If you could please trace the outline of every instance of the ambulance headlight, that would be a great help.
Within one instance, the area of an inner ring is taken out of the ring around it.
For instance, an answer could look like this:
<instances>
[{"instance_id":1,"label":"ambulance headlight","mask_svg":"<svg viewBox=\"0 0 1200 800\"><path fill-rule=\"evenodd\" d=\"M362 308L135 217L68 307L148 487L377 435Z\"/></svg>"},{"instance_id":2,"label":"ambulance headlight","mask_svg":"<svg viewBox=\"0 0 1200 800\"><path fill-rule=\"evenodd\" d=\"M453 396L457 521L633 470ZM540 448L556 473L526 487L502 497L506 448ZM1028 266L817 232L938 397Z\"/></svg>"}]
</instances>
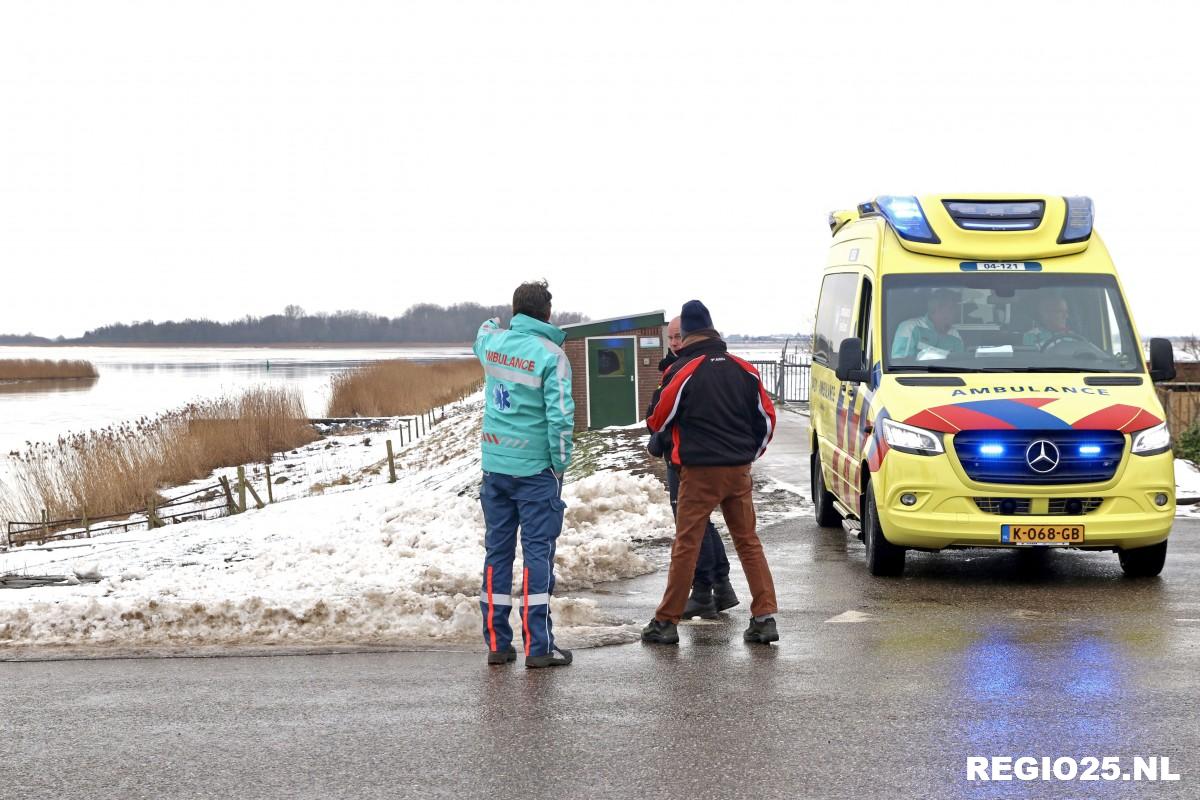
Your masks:
<instances>
[{"instance_id":1,"label":"ambulance headlight","mask_svg":"<svg viewBox=\"0 0 1200 800\"><path fill-rule=\"evenodd\" d=\"M890 447L902 452L923 455L931 455L943 453L944 449L941 434L936 432L898 422L890 419L884 419L881 424L883 436Z\"/></svg>"},{"instance_id":2,"label":"ambulance headlight","mask_svg":"<svg viewBox=\"0 0 1200 800\"><path fill-rule=\"evenodd\" d=\"M1132 453L1147 456L1166 452L1170 447L1170 434L1166 422L1133 434Z\"/></svg>"}]
</instances>

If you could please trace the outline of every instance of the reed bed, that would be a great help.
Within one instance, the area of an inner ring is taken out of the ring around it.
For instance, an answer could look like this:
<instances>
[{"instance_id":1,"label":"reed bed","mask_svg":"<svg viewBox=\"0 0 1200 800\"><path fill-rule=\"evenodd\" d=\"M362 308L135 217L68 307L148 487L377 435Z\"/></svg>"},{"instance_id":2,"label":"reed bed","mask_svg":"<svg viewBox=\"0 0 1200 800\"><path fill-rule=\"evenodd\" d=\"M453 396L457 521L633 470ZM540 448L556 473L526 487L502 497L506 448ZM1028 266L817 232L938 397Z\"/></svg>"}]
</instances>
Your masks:
<instances>
[{"instance_id":1,"label":"reed bed","mask_svg":"<svg viewBox=\"0 0 1200 800\"><path fill-rule=\"evenodd\" d=\"M332 381L332 393L327 415L331 417L374 417L418 414L459 399L474 391L483 381L482 367L476 359L456 359L427 363L420 363L404 360L383 361L335 375Z\"/></svg>"},{"instance_id":2,"label":"reed bed","mask_svg":"<svg viewBox=\"0 0 1200 800\"><path fill-rule=\"evenodd\" d=\"M84 360L9 359L0 359L0 381L17 381L51 379L64 379L97 378L99 373L91 362Z\"/></svg>"},{"instance_id":3,"label":"reed bed","mask_svg":"<svg viewBox=\"0 0 1200 800\"><path fill-rule=\"evenodd\" d=\"M308 420L298 389L259 387L235 397L197 403L154 417L61 438L57 442L31 445L15 459L11 486L0 493L0 516L5 520L36 521L44 508L52 519L93 518L145 508L148 501L157 499L159 488L181 485L206 476L218 468L269 460L274 453L295 448L319 438Z\"/></svg>"}]
</instances>

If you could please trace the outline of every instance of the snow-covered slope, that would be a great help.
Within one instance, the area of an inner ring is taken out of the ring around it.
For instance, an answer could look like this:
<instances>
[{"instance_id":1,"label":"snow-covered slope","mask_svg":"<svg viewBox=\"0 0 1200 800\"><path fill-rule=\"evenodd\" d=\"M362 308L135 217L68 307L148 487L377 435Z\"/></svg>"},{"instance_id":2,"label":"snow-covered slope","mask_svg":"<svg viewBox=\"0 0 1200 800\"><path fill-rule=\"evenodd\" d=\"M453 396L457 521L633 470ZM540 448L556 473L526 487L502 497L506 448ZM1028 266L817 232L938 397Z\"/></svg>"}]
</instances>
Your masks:
<instances>
[{"instance_id":1,"label":"snow-covered slope","mask_svg":"<svg viewBox=\"0 0 1200 800\"><path fill-rule=\"evenodd\" d=\"M68 542L46 549L18 549L0 556L0 572L60 573L74 571L100 574L99 582L74 586L0 591L0 653L36 646L176 647L242 645L383 645L417 641L474 641L481 626L478 598L484 526L477 494L479 406L470 406L402 454L401 481L388 485L386 475L370 476L368 485L330 494L297 498L238 516L169 526L161 529ZM553 601L556 623L567 640L630 635L591 601L570 598L571 592L605 581L649 572L652 565L636 549L637 542L669 539L673 530L667 495L659 479L622 470L604 470L567 484L563 493L568 509L557 551L558 597Z\"/></svg>"}]
</instances>

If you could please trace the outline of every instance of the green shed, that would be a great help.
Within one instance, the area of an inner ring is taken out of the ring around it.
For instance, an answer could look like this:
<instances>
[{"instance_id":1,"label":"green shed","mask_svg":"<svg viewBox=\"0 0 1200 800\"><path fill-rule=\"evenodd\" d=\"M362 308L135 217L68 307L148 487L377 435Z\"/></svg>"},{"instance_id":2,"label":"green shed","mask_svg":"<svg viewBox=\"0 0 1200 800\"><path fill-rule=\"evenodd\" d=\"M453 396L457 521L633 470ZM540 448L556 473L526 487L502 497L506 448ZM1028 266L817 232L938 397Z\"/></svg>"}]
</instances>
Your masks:
<instances>
[{"instance_id":1,"label":"green shed","mask_svg":"<svg viewBox=\"0 0 1200 800\"><path fill-rule=\"evenodd\" d=\"M575 430L631 425L643 419L652 395L659 384L658 364L666 353L665 311L650 312L562 326L567 336L563 348L571 364L573 376L572 392L576 407Z\"/></svg>"}]
</instances>

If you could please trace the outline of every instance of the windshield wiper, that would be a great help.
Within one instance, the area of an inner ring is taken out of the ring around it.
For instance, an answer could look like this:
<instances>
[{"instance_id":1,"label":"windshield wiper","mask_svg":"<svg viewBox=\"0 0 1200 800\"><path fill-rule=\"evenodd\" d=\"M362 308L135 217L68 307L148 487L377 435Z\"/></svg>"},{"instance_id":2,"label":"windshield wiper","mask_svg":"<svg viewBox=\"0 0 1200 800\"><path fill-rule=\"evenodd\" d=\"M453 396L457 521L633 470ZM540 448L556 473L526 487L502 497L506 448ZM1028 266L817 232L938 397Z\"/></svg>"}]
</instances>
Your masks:
<instances>
[{"instance_id":1,"label":"windshield wiper","mask_svg":"<svg viewBox=\"0 0 1200 800\"><path fill-rule=\"evenodd\" d=\"M1116 370L1074 367L1035 367L1027 366L1025 367L992 367L980 369L979 371L986 372L1025 373L1110 373Z\"/></svg>"},{"instance_id":2,"label":"windshield wiper","mask_svg":"<svg viewBox=\"0 0 1200 800\"><path fill-rule=\"evenodd\" d=\"M928 365L893 365L889 367L888 372L928 372L951 373L975 373L989 371L982 368L968 367L964 367L936 364Z\"/></svg>"}]
</instances>

